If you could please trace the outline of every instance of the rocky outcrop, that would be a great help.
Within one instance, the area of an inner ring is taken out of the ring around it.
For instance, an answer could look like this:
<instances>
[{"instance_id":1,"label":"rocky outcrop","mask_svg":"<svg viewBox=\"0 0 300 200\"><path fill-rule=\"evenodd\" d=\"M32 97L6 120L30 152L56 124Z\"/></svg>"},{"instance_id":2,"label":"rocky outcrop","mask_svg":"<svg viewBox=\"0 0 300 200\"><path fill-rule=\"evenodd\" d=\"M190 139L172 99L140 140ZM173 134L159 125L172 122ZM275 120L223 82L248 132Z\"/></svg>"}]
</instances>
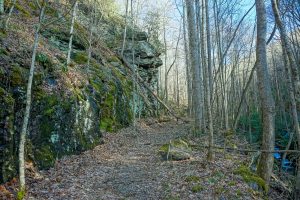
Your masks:
<instances>
[{"instance_id":1,"label":"rocky outcrop","mask_svg":"<svg viewBox=\"0 0 300 200\"><path fill-rule=\"evenodd\" d=\"M36 61L36 68L33 85L32 104L26 144L26 160L33 162L39 169L46 169L52 167L57 159L67 155L76 154L92 148L101 143L102 131L113 131L124 126L128 126L131 122L132 111L130 102L132 97L131 93L132 81L126 78L126 70L114 55L104 53L94 50L88 77L86 73L87 52L84 46L79 46L80 40L76 41L78 37L75 37L74 49L72 57L72 63L67 72L63 70L65 55L61 44L65 43L59 32L55 38L47 34L42 34L41 41L41 49L38 53ZM5 182L17 175L18 161L18 145L25 105L26 86L31 55L29 50L30 44L17 46L10 37L16 32L11 32L0 38L0 62L1 66L0 71L0 182ZM19 47L10 51L6 41L11 40L10 45ZM112 66L109 60L115 60L119 68Z\"/></svg>"},{"instance_id":2,"label":"rocky outcrop","mask_svg":"<svg viewBox=\"0 0 300 200\"><path fill-rule=\"evenodd\" d=\"M101 21L97 31L106 37L95 41L91 54L89 70L87 70L89 27L79 23L76 24L73 45L72 61L67 71L65 66L69 32L68 27L63 23L52 24L41 31L40 43L37 56L32 95L32 104L26 144L26 160L31 162L41 169L46 169L52 167L56 159L66 155L76 154L93 147L101 143L102 131L113 131L119 128L130 125L132 121L132 88L133 84L132 73L127 69L112 51L120 47L119 40L120 34L110 30L124 30L119 26L115 27L115 23L107 21ZM0 31L0 175L0 182L5 182L17 175L18 161L18 147L20 131L24 112L26 95L26 86L31 58L32 32L27 23L22 23L23 16L15 16L14 24L16 20L19 27L23 25L24 33L13 29L6 33ZM136 31L134 35L129 34L126 43L125 56L134 67L138 69L140 75L155 91L157 82L157 69L162 63L156 50L147 40L147 35L143 32ZM20 7L25 6L28 11L28 18L35 18L35 8L28 6L26 1L20 1ZM88 18L79 16L81 22ZM132 43L132 36L135 42Z\"/></svg>"},{"instance_id":3,"label":"rocky outcrop","mask_svg":"<svg viewBox=\"0 0 300 200\"><path fill-rule=\"evenodd\" d=\"M130 34L127 37L124 53L124 56L129 63L137 69L139 74L148 84L155 92L156 90L158 78L158 67L160 67L163 63L159 56L160 55L157 51L147 40L148 36L145 32L136 32L134 35L134 39L132 42L132 34Z\"/></svg>"},{"instance_id":4,"label":"rocky outcrop","mask_svg":"<svg viewBox=\"0 0 300 200\"><path fill-rule=\"evenodd\" d=\"M127 39L125 45L124 53L124 57L131 66L152 90L153 92L157 93L158 73L158 69L163 63L159 56L161 55L158 52L147 40L148 36L145 32L136 31L134 34L130 33L127 35ZM140 112L144 115L154 115L154 112L157 108L157 102L155 98L148 92L150 91L145 90L146 95L149 106L150 109L146 109L145 103L139 99L135 100L138 106L135 110L136 112ZM119 53L122 49L118 49Z\"/></svg>"}]
</instances>

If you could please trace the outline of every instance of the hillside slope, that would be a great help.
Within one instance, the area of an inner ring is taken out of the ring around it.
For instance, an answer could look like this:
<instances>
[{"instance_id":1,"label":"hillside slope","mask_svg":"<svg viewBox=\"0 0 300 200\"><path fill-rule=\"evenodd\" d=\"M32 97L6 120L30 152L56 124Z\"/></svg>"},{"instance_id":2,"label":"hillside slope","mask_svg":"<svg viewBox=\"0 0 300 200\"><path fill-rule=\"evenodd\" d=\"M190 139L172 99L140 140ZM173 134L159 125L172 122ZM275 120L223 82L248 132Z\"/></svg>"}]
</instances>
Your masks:
<instances>
[{"instance_id":1,"label":"hillside slope","mask_svg":"<svg viewBox=\"0 0 300 200\"><path fill-rule=\"evenodd\" d=\"M94 147L101 142L102 131L111 131L129 125L132 120L132 89L133 84L131 71L124 67L115 53L120 48L123 28L122 18L112 17L103 17L93 32L92 50L89 71L87 67L89 40L89 29L86 9L88 5L80 4L78 17L74 30L72 61L70 66L66 69L66 56L69 39L70 17L67 13L54 23L42 29L37 55L32 98L33 100L28 131L28 139L26 143L27 160L32 162L41 169L50 168L54 163L56 159L66 155L75 154ZM38 20L38 10L34 0L19 0L15 8L9 28L0 32L0 167L0 182L6 182L16 175L18 163L18 144L25 104L26 87L31 59L34 31L34 27ZM148 43L146 33L135 33L128 37L128 43L126 47L127 56L131 56L134 49L134 57L139 58L143 64L139 69L141 76L152 85L157 73L156 68L162 64L154 48ZM53 8L54 3L50 3L46 10L45 21L51 21L59 16ZM129 42L133 35L137 40L133 45Z\"/></svg>"}]
</instances>

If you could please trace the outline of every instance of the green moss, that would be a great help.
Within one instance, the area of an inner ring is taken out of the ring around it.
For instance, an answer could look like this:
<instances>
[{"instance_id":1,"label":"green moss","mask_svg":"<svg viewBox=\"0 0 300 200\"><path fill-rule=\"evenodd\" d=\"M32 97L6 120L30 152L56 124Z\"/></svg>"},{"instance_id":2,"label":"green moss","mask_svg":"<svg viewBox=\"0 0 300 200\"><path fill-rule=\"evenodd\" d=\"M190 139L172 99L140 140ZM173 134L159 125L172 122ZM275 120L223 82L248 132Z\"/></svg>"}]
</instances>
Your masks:
<instances>
[{"instance_id":1,"label":"green moss","mask_svg":"<svg viewBox=\"0 0 300 200\"><path fill-rule=\"evenodd\" d=\"M40 123L39 131L40 129L40 134L41 134L39 139L42 141L43 140L48 141L54 128L54 125L48 117L44 117L44 120L43 118L41 125Z\"/></svg>"},{"instance_id":2,"label":"green moss","mask_svg":"<svg viewBox=\"0 0 300 200\"><path fill-rule=\"evenodd\" d=\"M225 190L225 188L223 187L218 187L215 189L215 193L219 195L223 193Z\"/></svg>"},{"instance_id":3,"label":"green moss","mask_svg":"<svg viewBox=\"0 0 300 200\"><path fill-rule=\"evenodd\" d=\"M231 181L227 184L230 186L234 186L238 184L234 181Z\"/></svg>"},{"instance_id":4,"label":"green moss","mask_svg":"<svg viewBox=\"0 0 300 200\"><path fill-rule=\"evenodd\" d=\"M26 17L30 17L31 15L29 11L20 4L18 3L15 4L15 9L19 11L21 13Z\"/></svg>"},{"instance_id":5,"label":"green moss","mask_svg":"<svg viewBox=\"0 0 300 200\"><path fill-rule=\"evenodd\" d=\"M241 190L239 188L236 192L236 195L239 197L241 197L243 194Z\"/></svg>"},{"instance_id":6,"label":"green moss","mask_svg":"<svg viewBox=\"0 0 300 200\"><path fill-rule=\"evenodd\" d=\"M250 170L247 166L241 165L242 166L238 166L240 167L233 172L236 174L241 175L246 183L253 183L253 182L258 184L265 192L268 192L268 186L264 180L254 173L250 171Z\"/></svg>"},{"instance_id":7,"label":"green moss","mask_svg":"<svg viewBox=\"0 0 300 200\"><path fill-rule=\"evenodd\" d=\"M85 97L82 92L79 88L76 87L73 89L74 93L79 101L84 101L85 99Z\"/></svg>"},{"instance_id":8,"label":"green moss","mask_svg":"<svg viewBox=\"0 0 300 200\"><path fill-rule=\"evenodd\" d=\"M5 104L10 105L14 104L14 99L11 94L6 92L3 88L0 87L0 96L3 101Z\"/></svg>"},{"instance_id":9,"label":"green moss","mask_svg":"<svg viewBox=\"0 0 300 200\"><path fill-rule=\"evenodd\" d=\"M37 3L29 2L28 5L31 9L36 10L38 8L36 4Z\"/></svg>"},{"instance_id":10,"label":"green moss","mask_svg":"<svg viewBox=\"0 0 300 200\"><path fill-rule=\"evenodd\" d=\"M73 59L76 63L81 64L86 64L88 60L88 57L86 52L77 52L79 53L75 53L73 57Z\"/></svg>"},{"instance_id":11,"label":"green moss","mask_svg":"<svg viewBox=\"0 0 300 200\"><path fill-rule=\"evenodd\" d=\"M54 114L55 110L55 108L50 108L46 110L42 113L45 115L49 117L50 117Z\"/></svg>"},{"instance_id":12,"label":"green moss","mask_svg":"<svg viewBox=\"0 0 300 200\"><path fill-rule=\"evenodd\" d=\"M203 190L204 190L203 186L199 184L195 185L191 188L191 190L194 194L195 193L199 192Z\"/></svg>"},{"instance_id":13,"label":"green moss","mask_svg":"<svg viewBox=\"0 0 300 200\"><path fill-rule=\"evenodd\" d=\"M188 182L200 182L200 178L197 176L191 175L185 178L187 179L184 179Z\"/></svg>"},{"instance_id":14,"label":"green moss","mask_svg":"<svg viewBox=\"0 0 300 200\"><path fill-rule=\"evenodd\" d=\"M21 85L23 82L22 73L19 66L13 66L11 73L10 80L11 78L11 82L13 86Z\"/></svg>"},{"instance_id":15,"label":"green moss","mask_svg":"<svg viewBox=\"0 0 300 200\"><path fill-rule=\"evenodd\" d=\"M169 150L169 144L166 144L162 145L159 149L159 151L166 152L170 151Z\"/></svg>"},{"instance_id":16,"label":"green moss","mask_svg":"<svg viewBox=\"0 0 300 200\"><path fill-rule=\"evenodd\" d=\"M24 199L26 194L25 189L23 189L17 192L17 200L23 200Z\"/></svg>"},{"instance_id":17,"label":"green moss","mask_svg":"<svg viewBox=\"0 0 300 200\"><path fill-rule=\"evenodd\" d=\"M38 53L36 57L36 61L46 69L50 71L51 73L54 69L54 64L51 59L50 59L48 55L45 54L40 52L41 53Z\"/></svg>"},{"instance_id":18,"label":"green moss","mask_svg":"<svg viewBox=\"0 0 300 200\"><path fill-rule=\"evenodd\" d=\"M106 60L109 62L120 62L119 58L116 56L112 56Z\"/></svg>"},{"instance_id":19,"label":"green moss","mask_svg":"<svg viewBox=\"0 0 300 200\"><path fill-rule=\"evenodd\" d=\"M10 81L13 87L14 86L22 86L26 84L27 74L28 76L28 70L22 67L21 68L18 64L14 64L11 66L10 77Z\"/></svg>"},{"instance_id":20,"label":"green moss","mask_svg":"<svg viewBox=\"0 0 300 200\"><path fill-rule=\"evenodd\" d=\"M44 168L42 169L47 169L53 166L55 161L55 157L51 148L49 145L44 145L46 146L42 146L35 151L34 155L39 167Z\"/></svg>"},{"instance_id":21,"label":"green moss","mask_svg":"<svg viewBox=\"0 0 300 200\"><path fill-rule=\"evenodd\" d=\"M0 109L0 116L2 116L7 112L12 113L10 112L14 112L13 111L12 107L15 101L11 94L7 92L1 87L0 88L0 106L5 106L3 110L3 108Z\"/></svg>"},{"instance_id":22,"label":"green moss","mask_svg":"<svg viewBox=\"0 0 300 200\"><path fill-rule=\"evenodd\" d=\"M0 39L3 38L7 37L7 32L3 29L0 28Z\"/></svg>"},{"instance_id":23,"label":"green moss","mask_svg":"<svg viewBox=\"0 0 300 200\"><path fill-rule=\"evenodd\" d=\"M36 100L40 100L48 96L49 94L44 91L43 88L39 87L35 87L37 88L34 88L33 96Z\"/></svg>"},{"instance_id":24,"label":"green moss","mask_svg":"<svg viewBox=\"0 0 300 200\"><path fill-rule=\"evenodd\" d=\"M91 80L90 83L96 91L100 92L101 90L102 92L102 84L99 82L101 81Z\"/></svg>"},{"instance_id":25,"label":"green moss","mask_svg":"<svg viewBox=\"0 0 300 200\"><path fill-rule=\"evenodd\" d=\"M176 139L178 140L172 140L171 142L171 146L173 147L180 148L188 150L192 150L191 149L186 141L185 141L181 139ZM168 143L163 145L159 148L160 153L161 152L167 153L169 150L169 146L170 144Z\"/></svg>"},{"instance_id":26,"label":"green moss","mask_svg":"<svg viewBox=\"0 0 300 200\"><path fill-rule=\"evenodd\" d=\"M230 129L225 132L225 136L228 137L233 136L235 134L234 130Z\"/></svg>"},{"instance_id":27,"label":"green moss","mask_svg":"<svg viewBox=\"0 0 300 200\"><path fill-rule=\"evenodd\" d=\"M2 48L0 48L0 56L1 54L4 55L9 55L8 51L6 49ZM1 36L0 35L0 37L1 37Z\"/></svg>"},{"instance_id":28,"label":"green moss","mask_svg":"<svg viewBox=\"0 0 300 200\"><path fill-rule=\"evenodd\" d=\"M102 130L106 131L111 132L113 131L114 121L113 119L109 118L104 118L100 120L100 130Z\"/></svg>"},{"instance_id":29,"label":"green moss","mask_svg":"<svg viewBox=\"0 0 300 200\"><path fill-rule=\"evenodd\" d=\"M1 97L6 94L6 92L1 86L0 88L0 95Z\"/></svg>"}]
</instances>

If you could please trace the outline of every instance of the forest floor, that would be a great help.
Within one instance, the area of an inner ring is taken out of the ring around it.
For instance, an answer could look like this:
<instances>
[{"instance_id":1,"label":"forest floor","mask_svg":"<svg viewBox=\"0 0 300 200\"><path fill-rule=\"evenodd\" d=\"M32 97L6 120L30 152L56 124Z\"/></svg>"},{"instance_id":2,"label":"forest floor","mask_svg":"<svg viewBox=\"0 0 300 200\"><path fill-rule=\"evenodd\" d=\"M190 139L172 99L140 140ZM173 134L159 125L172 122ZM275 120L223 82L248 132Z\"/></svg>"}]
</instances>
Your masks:
<instances>
[{"instance_id":1,"label":"forest floor","mask_svg":"<svg viewBox=\"0 0 300 200\"><path fill-rule=\"evenodd\" d=\"M37 172L35 175L28 178L28 190L27 199L54 199L61 200L70 199L91 200L95 199L112 200L117 199L152 200L164 199L168 200L185 199L216 199L220 200L231 199L265 199L261 191L257 191L244 182L243 177L233 172L242 164L249 161L249 155L244 155L231 152L227 152L225 158L223 152L216 152L216 157L215 161L209 163L206 159L207 150L199 148L192 151L190 159L182 161L163 161L161 157L158 153L158 149L164 144L175 138L187 138L190 126L186 123L182 123L173 121L159 123L153 119L140 122L137 126L137 131L131 127L123 129L116 133L104 133L104 144L98 146L92 150L86 151L79 155L68 156L56 162L55 167L48 170ZM286 199L276 191L269 191L269 199Z\"/></svg>"}]
</instances>

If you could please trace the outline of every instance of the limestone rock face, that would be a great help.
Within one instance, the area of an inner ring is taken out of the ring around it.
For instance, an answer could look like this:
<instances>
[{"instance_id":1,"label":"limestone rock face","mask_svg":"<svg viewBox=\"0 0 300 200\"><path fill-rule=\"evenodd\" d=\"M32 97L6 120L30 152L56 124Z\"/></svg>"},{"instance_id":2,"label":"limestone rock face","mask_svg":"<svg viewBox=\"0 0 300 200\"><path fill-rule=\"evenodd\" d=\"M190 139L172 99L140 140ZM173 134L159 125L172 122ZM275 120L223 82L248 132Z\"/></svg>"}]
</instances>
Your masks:
<instances>
[{"instance_id":1,"label":"limestone rock face","mask_svg":"<svg viewBox=\"0 0 300 200\"><path fill-rule=\"evenodd\" d=\"M162 60L161 60L159 52L147 41L148 37L146 33L137 31L133 34L129 33L125 44L124 55L126 59L136 71L139 75L152 90L155 94L157 90L158 76L158 67L162 66L163 64ZM153 111L149 110L145 111L142 107L137 109L143 109L143 115L152 115L157 106L157 102L156 101L151 94L147 94L151 104L152 110ZM132 41L132 35L134 35L134 41ZM120 47L117 51L121 51ZM141 104L138 101L137 104Z\"/></svg>"},{"instance_id":2,"label":"limestone rock face","mask_svg":"<svg viewBox=\"0 0 300 200\"><path fill-rule=\"evenodd\" d=\"M175 160L173 161L185 160L189 159L191 157L190 152L191 154L191 149L188 144L184 141L180 139L176 139L178 140L173 140L168 143L169 144L164 144L159 150L159 154L162 156L163 160Z\"/></svg>"},{"instance_id":3,"label":"limestone rock face","mask_svg":"<svg viewBox=\"0 0 300 200\"><path fill-rule=\"evenodd\" d=\"M96 49L92 55L99 54L101 58L92 56L88 78L86 74L87 53L84 45L80 46L80 41L77 36L73 47L72 66L67 71L63 73L65 39L64 34L67 30L57 28L55 38L50 34L42 33L40 38L44 41L40 45L49 52L39 51L37 55L32 94L32 103L26 143L26 160L30 160L40 169L46 169L52 167L56 160L66 155L76 154L94 147L102 143L102 131L113 131L124 126L128 126L131 122L132 111L130 106L132 81L126 78L126 68L112 55L107 55ZM0 68L0 183L8 181L17 175L18 163L18 151L19 137L22 124L26 97L26 86L28 77L31 55L28 51L29 45L17 46L17 51L5 52L6 56L3 60L1 47L6 45L0 41L0 66L5 66ZM110 60L114 61L118 68L108 64ZM53 26L49 32L53 31Z\"/></svg>"},{"instance_id":4,"label":"limestone rock face","mask_svg":"<svg viewBox=\"0 0 300 200\"><path fill-rule=\"evenodd\" d=\"M132 34L127 37L127 39L124 51L124 56L129 63L137 69L139 74L148 84L154 91L156 88L157 83L158 79L158 70L157 68L163 65L162 61L159 57L160 55L154 47L147 40L148 35L144 32L136 32L134 35L136 40L132 41L131 38L132 38Z\"/></svg>"}]
</instances>

